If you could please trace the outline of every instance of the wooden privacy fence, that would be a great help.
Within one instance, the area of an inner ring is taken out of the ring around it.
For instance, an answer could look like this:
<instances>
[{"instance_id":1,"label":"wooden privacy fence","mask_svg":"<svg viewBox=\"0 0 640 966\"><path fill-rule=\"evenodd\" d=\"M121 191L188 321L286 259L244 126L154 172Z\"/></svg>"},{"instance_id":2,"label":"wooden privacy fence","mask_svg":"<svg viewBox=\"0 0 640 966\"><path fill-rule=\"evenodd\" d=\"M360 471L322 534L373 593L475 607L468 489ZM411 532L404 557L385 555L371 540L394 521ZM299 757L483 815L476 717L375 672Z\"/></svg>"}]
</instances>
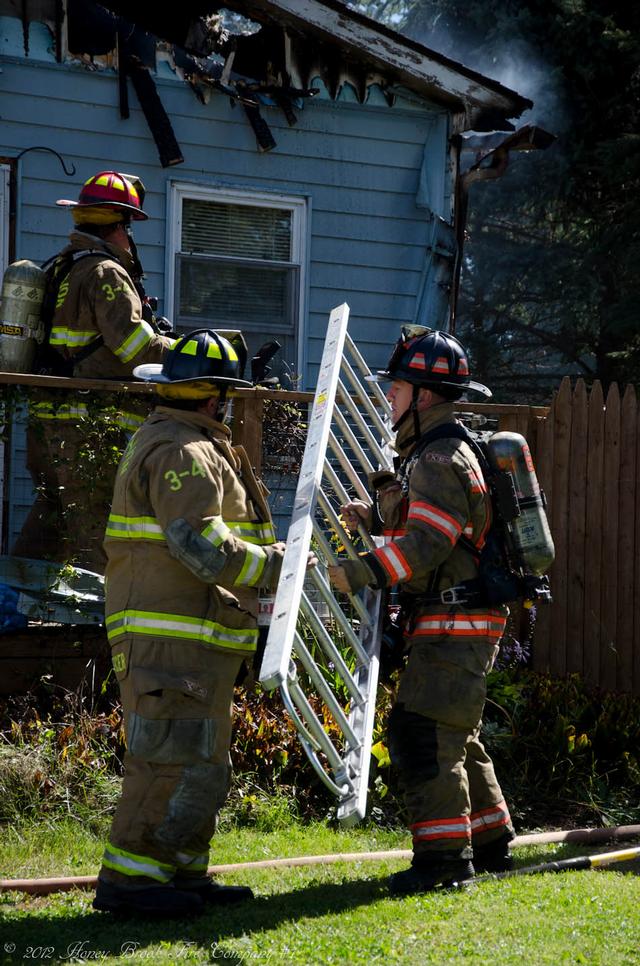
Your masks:
<instances>
[{"instance_id":1,"label":"wooden privacy fence","mask_svg":"<svg viewBox=\"0 0 640 966\"><path fill-rule=\"evenodd\" d=\"M638 405L634 388L628 385L622 396L616 384L611 385L605 401L601 385L597 381L589 392L581 379L572 390L569 378L564 379L546 418L539 422L536 443L538 476L547 496L549 517L557 555L550 573L554 601L550 608L539 608L535 634L534 667L558 675L578 671L589 686L640 694L640 562L637 555L640 548L640 458Z\"/></svg>"}]
</instances>

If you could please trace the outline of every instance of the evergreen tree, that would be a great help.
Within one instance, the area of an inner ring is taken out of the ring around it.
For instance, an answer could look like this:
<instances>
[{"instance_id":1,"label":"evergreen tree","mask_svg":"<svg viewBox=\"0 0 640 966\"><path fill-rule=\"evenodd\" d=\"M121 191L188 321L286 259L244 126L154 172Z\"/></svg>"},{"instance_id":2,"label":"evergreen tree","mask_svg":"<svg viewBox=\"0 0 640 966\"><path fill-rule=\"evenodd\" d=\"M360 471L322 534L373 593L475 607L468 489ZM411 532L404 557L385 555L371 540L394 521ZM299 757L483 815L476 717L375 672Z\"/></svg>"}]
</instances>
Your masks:
<instances>
[{"instance_id":1,"label":"evergreen tree","mask_svg":"<svg viewBox=\"0 0 640 966\"><path fill-rule=\"evenodd\" d=\"M477 375L494 386L497 399L537 401L547 400L562 374L580 374L589 379L624 382L640 378L640 216L637 200L640 183L640 8L615 0L468 0L463 6L452 0L408 0L401 31L533 99L535 108L517 124L535 123L557 135L557 141L546 151L513 157L503 178L471 186L469 223L457 317L457 334L469 344Z\"/></svg>"}]
</instances>

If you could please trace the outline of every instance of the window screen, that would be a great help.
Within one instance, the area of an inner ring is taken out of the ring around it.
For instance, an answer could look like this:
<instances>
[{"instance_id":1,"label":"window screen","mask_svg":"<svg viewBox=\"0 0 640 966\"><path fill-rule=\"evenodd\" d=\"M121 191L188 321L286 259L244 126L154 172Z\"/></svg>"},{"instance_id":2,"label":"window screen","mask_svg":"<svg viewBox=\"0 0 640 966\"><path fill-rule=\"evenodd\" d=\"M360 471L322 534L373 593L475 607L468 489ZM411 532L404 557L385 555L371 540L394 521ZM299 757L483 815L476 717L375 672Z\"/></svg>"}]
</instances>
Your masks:
<instances>
[{"instance_id":1,"label":"window screen","mask_svg":"<svg viewBox=\"0 0 640 966\"><path fill-rule=\"evenodd\" d=\"M184 198L183 205L181 248L183 252L287 262L291 260L291 222L292 214L290 210Z\"/></svg>"},{"instance_id":2,"label":"window screen","mask_svg":"<svg viewBox=\"0 0 640 966\"><path fill-rule=\"evenodd\" d=\"M277 339L282 347L272 363L272 375L277 375L288 389L296 381L297 338L299 291L299 265L292 259L293 213L290 209L189 198L184 198L182 204L181 250L176 255L176 310L174 318L179 331L202 327L241 329L248 344L250 358L264 342Z\"/></svg>"}]
</instances>

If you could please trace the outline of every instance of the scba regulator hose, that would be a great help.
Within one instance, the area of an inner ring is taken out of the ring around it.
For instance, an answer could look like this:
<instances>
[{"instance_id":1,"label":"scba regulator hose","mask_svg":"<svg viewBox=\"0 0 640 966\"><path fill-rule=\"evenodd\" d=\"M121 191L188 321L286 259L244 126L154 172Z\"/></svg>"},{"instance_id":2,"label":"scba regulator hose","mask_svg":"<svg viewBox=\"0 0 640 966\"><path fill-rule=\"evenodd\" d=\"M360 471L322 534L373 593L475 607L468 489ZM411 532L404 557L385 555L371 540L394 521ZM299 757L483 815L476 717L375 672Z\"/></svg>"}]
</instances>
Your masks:
<instances>
[{"instance_id":1,"label":"scba regulator hose","mask_svg":"<svg viewBox=\"0 0 640 966\"><path fill-rule=\"evenodd\" d=\"M211 866L208 871L215 876L234 872L255 869L326 865L340 862L351 863L400 859L410 860L412 854L411 850L391 850L387 851L342 853L314 856L300 856ZM556 843L595 844L607 842L628 840L640 836L640 824L607 828L577 829L535 833L517 836L510 844L511 848ZM32 879L0 879L0 893L12 891L35 895L44 895L76 889L93 890L97 884L97 876L75 876L67 877ZM533 867L531 871L537 870L543 867ZM584 868L589 866L582 865L575 867Z\"/></svg>"}]
</instances>

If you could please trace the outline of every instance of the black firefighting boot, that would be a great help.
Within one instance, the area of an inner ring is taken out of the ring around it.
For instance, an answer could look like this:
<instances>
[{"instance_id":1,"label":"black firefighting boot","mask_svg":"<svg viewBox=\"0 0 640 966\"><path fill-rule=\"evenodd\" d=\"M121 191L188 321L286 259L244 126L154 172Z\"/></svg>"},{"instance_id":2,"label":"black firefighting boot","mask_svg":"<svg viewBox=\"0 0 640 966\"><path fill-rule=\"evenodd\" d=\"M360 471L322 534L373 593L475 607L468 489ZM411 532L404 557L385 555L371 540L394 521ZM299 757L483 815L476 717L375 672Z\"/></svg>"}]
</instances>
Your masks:
<instances>
[{"instance_id":1,"label":"black firefighting boot","mask_svg":"<svg viewBox=\"0 0 640 966\"><path fill-rule=\"evenodd\" d=\"M476 873L499 873L513 870L513 858L509 849L509 843L514 837L511 833L506 833L497 839L484 845L473 847L473 863Z\"/></svg>"},{"instance_id":2,"label":"black firefighting boot","mask_svg":"<svg viewBox=\"0 0 640 966\"><path fill-rule=\"evenodd\" d=\"M175 919L187 918L201 914L205 908L203 899L199 895L176 889L173 884L136 888L127 888L99 879L93 905L94 909L128 917Z\"/></svg>"},{"instance_id":3,"label":"black firefighting boot","mask_svg":"<svg viewBox=\"0 0 640 966\"><path fill-rule=\"evenodd\" d=\"M402 896L434 891L439 889L451 887L455 883L471 879L474 874L474 867L470 860L461 858L459 853L440 852L436 853L423 853L414 854L411 867L389 877L388 884L391 895Z\"/></svg>"},{"instance_id":4,"label":"black firefighting boot","mask_svg":"<svg viewBox=\"0 0 640 966\"><path fill-rule=\"evenodd\" d=\"M191 885L184 879L177 877L175 881L177 888L192 895L198 896L207 906L219 906L236 904L254 898L252 890L246 886L239 886L223 885L214 881L210 877L205 881L201 879Z\"/></svg>"}]
</instances>

